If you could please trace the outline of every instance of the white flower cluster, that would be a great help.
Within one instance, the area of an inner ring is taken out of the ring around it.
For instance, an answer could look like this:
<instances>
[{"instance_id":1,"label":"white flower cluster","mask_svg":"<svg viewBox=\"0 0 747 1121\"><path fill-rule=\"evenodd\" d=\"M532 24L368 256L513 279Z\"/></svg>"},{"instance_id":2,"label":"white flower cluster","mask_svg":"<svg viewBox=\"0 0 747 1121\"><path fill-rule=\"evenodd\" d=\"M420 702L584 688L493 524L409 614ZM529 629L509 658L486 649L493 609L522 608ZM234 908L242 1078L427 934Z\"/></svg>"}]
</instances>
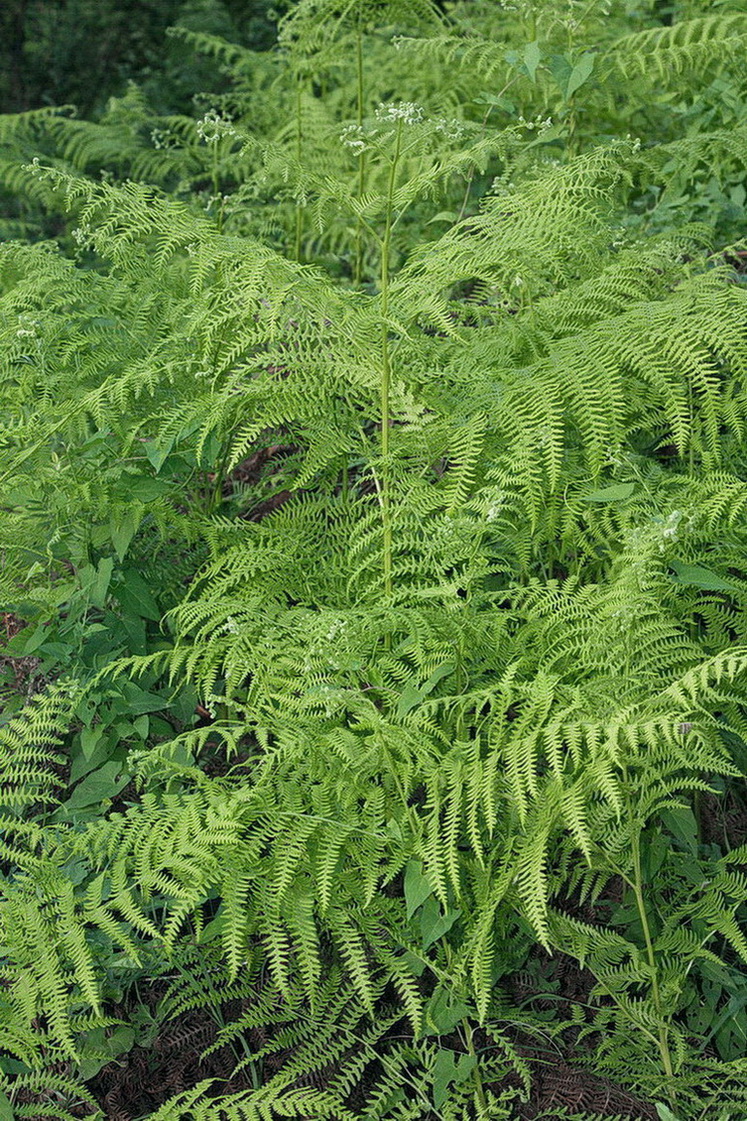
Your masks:
<instances>
[{"instance_id":1,"label":"white flower cluster","mask_svg":"<svg viewBox=\"0 0 747 1121\"><path fill-rule=\"evenodd\" d=\"M407 125L412 125L422 122L425 110L414 102L400 102L398 103L381 103L375 112L376 119L383 122L395 122L400 120Z\"/></svg>"},{"instance_id":2,"label":"white flower cluster","mask_svg":"<svg viewBox=\"0 0 747 1121\"><path fill-rule=\"evenodd\" d=\"M216 110L209 110L196 125L196 131L201 140L208 144L216 143L225 136L234 137L238 135L230 120L221 116Z\"/></svg>"}]
</instances>

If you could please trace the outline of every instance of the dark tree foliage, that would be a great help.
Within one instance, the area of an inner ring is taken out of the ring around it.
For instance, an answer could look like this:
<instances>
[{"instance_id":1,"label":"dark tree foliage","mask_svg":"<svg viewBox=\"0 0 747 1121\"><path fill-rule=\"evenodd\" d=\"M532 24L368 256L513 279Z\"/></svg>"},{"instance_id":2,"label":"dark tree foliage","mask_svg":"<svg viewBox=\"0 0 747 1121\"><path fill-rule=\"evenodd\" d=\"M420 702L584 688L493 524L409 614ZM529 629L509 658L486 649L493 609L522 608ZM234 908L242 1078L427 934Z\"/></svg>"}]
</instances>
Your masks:
<instances>
[{"instance_id":1,"label":"dark tree foliage","mask_svg":"<svg viewBox=\"0 0 747 1121\"><path fill-rule=\"evenodd\" d=\"M127 80L134 80L148 88L165 109L180 109L203 75L195 72L191 58L165 36L168 26L180 24L194 30L222 35L258 50L268 49L275 37L274 11L285 6L264 0L130 0L125 6L117 0L6 0L0 7L0 112L17 112L49 105L73 103L84 117L104 105L108 97L120 93Z\"/></svg>"}]
</instances>

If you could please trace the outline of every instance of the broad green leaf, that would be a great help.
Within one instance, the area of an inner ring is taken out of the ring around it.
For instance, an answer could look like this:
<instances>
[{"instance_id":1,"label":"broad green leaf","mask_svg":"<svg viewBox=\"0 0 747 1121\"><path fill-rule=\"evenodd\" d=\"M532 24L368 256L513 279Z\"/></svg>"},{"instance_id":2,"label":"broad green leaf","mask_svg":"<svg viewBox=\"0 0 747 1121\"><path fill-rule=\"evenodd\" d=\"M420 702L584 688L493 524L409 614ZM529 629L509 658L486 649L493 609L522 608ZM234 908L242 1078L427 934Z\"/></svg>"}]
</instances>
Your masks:
<instances>
[{"instance_id":1,"label":"broad green leaf","mask_svg":"<svg viewBox=\"0 0 747 1121\"><path fill-rule=\"evenodd\" d=\"M397 709L397 716L401 718L418 705L423 700L423 693L409 682L403 688L400 697Z\"/></svg>"},{"instance_id":2,"label":"broad green leaf","mask_svg":"<svg viewBox=\"0 0 747 1121\"><path fill-rule=\"evenodd\" d=\"M698 852L698 825L692 810L686 806L674 809L669 809L662 811L662 820L664 825L674 837L678 839L694 856Z\"/></svg>"},{"instance_id":3,"label":"broad green leaf","mask_svg":"<svg viewBox=\"0 0 747 1121\"><path fill-rule=\"evenodd\" d=\"M120 562L123 561L130 544L139 527L144 510L137 504L133 504L116 518L112 517L110 521L110 534L111 540Z\"/></svg>"},{"instance_id":4,"label":"broad green leaf","mask_svg":"<svg viewBox=\"0 0 747 1121\"><path fill-rule=\"evenodd\" d=\"M24 656L32 653L40 647L49 633L46 623L40 623L26 640L22 647L21 651ZM22 635L26 634L26 630L20 634Z\"/></svg>"},{"instance_id":5,"label":"broad green leaf","mask_svg":"<svg viewBox=\"0 0 747 1121\"><path fill-rule=\"evenodd\" d=\"M409 683L405 685L401 693L396 715L400 717L405 715L425 699L442 679L454 671L455 665L451 661L437 667L423 685L418 688Z\"/></svg>"},{"instance_id":6,"label":"broad green leaf","mask_svg":"<svg viewBox=\"0 0 747 1121\"><path fill-rule=\"evenodd\" d=\"M10 1100L6 1094L0 1090L0 1121L15 1121L15 1112Z\"/></svg>"},{"instance_id":7,"label":"broad green leaf","mask_svg":"<svg viewBox=\"0 0 747 1121\"><path fill-rule=\"evenodd\" d=\"M565 94L566 100L570 100L573 95L589 78L594 68L595 60L595 56L591 51L582 56L580 60L573 68L569 76Z\"/></svg>"},{"instance_id":8,"label":"broad green leaf","mask_svg":"<svg viewBox=\"0 0 747 1121\"><path fill-rule=\"evenodd\" d=\"M525 46L523 59L526 70L532 82L535 82L536 72L541 60L541 51L538 42L534 41L529 43Z\"/></svg>"},{"instance_id":9,"label":"broad green leaf","mask_svg":"<svg viewBox=\"0 0 747 1121\"><path fill-rule=\"evenodd\" d=\"M448 932L461 914L460 910L448 910L445 914L441 912L440 904L434 897L430 897L424 903L420 917L420 925L422 941L422 948L426 950Z\"/></svg>"},{"instance_id":10,"label":"broad green leaf","mask_svg":"<svg viewBox=\"0 0 747 1121\"><path fill-rule=\"evenodd\" d=\"M90 759L103 734L104 728L100 724L93 727L87 727L83 728L80 735L81 747L83 755L86 760Z\"/></svg>"},{"instance_id":11,"label":"broad green leaf","mask_svg":"<svg viewBox=\"0 0 747 1121\"><path fill-rule=\"evenodd\" d=\"M154 621L161 621L161 612L146 582L135 569L125 569L123 581L117 584L112 590L114 596L125 609L135 615Z\"/></svg>"},{"instance_id":12,"label":"broad green leaf","mask_svg":"<svg viewBox=\"0 0 747 1121\"><path fill-rule=\"evenodd\" d=\"M470 1014L470 1008L460 1001L451 999L453 995L444 987L438 987L432 996L427 1007L425 1019L426 1025L423 1035L440 1035L447 1034L454 1030L457 1024Z\"/></svg>"},{"instance_id":13,"label":"broad green leaf","mask_svg":"<svg viewBox=\"0 0 747 1121\"><path fill-rule=\"evenodd\" d=\"M663 1103L657 1102L656 1107L659 1118L659 1121L682 1121L668 1106Z\"/></svg>"},{"instance_id":14,"label":"broad green leaf","mask_svg":"<svg viewBox=\"0 0 747 1121\"><path fill-rule=\"evenodd\" d=\"M571 63L567 57L563 55L553 55L548 61L548 67L562 95L565 97L568 83L573 67Z\"/></svg>"},{"instance_id":15,"label":"broad green leaf","mask_svg":"<svg viewBox=\"0 0 747 1121\"><path fill-rule=\"evenodd\" d=\"M407 910L407 920L411 918L414 913L432 893L433 889L427 877L424 873L421 862L416 860L409 860L406 870L404 881L404 891Z\"/></svg>"},{"instance_id":16,"label":"broad green leaf","mask_svg":"<svg viewBox=\"0 0 747 1121\"><path fill-rule=\"evenodd\" d=\"M137 733L144 741L148 736L150 720L147 714L136 717L133 721L133 725ZM162 710L165 706L162 699L161 708Z\"/></svg>"},{"instance_id":17,"label":"broad green leaf","mask_svg":"<svg viewBox=\"0 0 747 1121\"><path fill-rule=\"evenodd\" d=\"M67 810L74 810L103 802L113 797L122 790L129 780L129 775L123 774L121 764L114 762L108 762L84 778L75 788L71 796L64 805Z\"/></svg>"},{"instance_id":18,"label":"broad green leaf","mask_svg":"<svg viewBox=\"0 0 747 1121\"><path fill-rule=\"evenodd\" d=\"M482 105L489 105L493 107L498 108L510 113L516 113L516 108L515 103L503 96L490 94L481 94L474 99L474 103Z\"/></svg>"},{"instance_id":19,"label":"broad green leaf","mask_svg":"<svg viewBox=\"0 0 747 1121\"><path fill-rule=\"evenodd\" d=\"M147 440L144 446L145 454L157 473L158 473L166 460L172 449L174 444L174 438L165 440Z\"/></svg>"},{"instance_id":20,"label":"broad green leaf","mask_svg":"<svg viewBox=\"0 0 747 1121\"><path fill-rule=\"evenodd\" d=\"M168 481L145 475L132 475L125 478L122 483L127 487L130 496L140 502L147 503L155 500L171 491L172 486Z\"/></svg>"},{"instance_id":21,"label":"broad green leaf","mask_svg":"<svg viewBox=\"0 0 747 1121\"><path fill-rule=\"evenodd\" d=\"M671 560L668 565L675 571L675 581L684 585L696 587L703 590L733 593L736 589L734 585L710 569L697 565L690 565L678 560Z\"/></svg>"},{"instance_id":22,"label":"broad green leaf","mask_svg":"<svg viewBox=\"0 0 747 1121\"><path fill-rule=\"evenodd\" d=\"M111 556L100 560L98 564L95 577L90 588L90 600L93 606L100 608L104 608L107 593L111 579L114 565L114 560Z\"/></svg>"},{"instance_id":23,"label":"broad green leaf","mask_svg":"<svg viewBox=\"0 0 747 1121\"><path fill-rule=\"evenodd\" d=\"M476 1065L476 1055L462 1055L457 1062L455 1053L451 1050L439 1049L434 1062L432 1073L434 1106L439 1109L447 1099L449 1086L453 1083L460 1083L467 1078Z\"/></svg>"},{"instance_id":24,"label":"broad green leaf","mask_svg":"<svg viewBox=\"0 0 747 1121\"><path fill-rule=\"evenodd\" d=\"M126 712L128 716L138 716L149 713L162 711L170 706L167 697L154 693L147 692L132 682L127 682L123 687L123 691L126 701Z\"/></svg>"},{"instance_id":25,"label":"broad green leaf","mask_svg":"<svg viewBox=\"0 0 747 1121\"><path fill-rule=\"evenodd\" d=\"M621 483L590 493L584 497L584 502L605 503L625 500L630 497L634 493L635 487L635 483Z\"/></svg>"}]
</instances>

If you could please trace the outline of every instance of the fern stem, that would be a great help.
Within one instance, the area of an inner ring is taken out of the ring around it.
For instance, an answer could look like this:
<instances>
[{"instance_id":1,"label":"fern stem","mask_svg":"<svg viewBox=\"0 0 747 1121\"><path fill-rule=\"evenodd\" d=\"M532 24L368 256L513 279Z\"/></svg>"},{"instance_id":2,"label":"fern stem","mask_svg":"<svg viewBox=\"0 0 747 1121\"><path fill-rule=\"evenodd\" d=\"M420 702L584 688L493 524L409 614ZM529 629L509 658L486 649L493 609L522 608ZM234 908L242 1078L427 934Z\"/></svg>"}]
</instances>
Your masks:
<instances>
[{"instance_id":1,"label":"fern stem","mask_svg":"<svg viewBox=\"0 0 747 1121\"><path fill-rule=\"evenodd\" d=\"M392 536L390 494L390 467L389 463L390 445L390 405L391 361L389 345L389 328L388 324L390 257L393 200L397 169L400 155L403 123L401 117L398 122L394 155L391 164L388 185L386 208L386 223L381 256L381 310L382 346L380 392L382 476L381 485L381 500L383 539L384 592L387 603L391 602L392 590Z\"/></svg>"},{"instance_id":2,"label":"fern stem","mask_svg":"<svg viewBox=\"0 0 747 1121\"><path fill-rule=\"evenodd\" d=\"M362 127L364 111L363 51L362 16L362 11L359 6L356 48L357 64L357 88L356 92L357 104L357 122L360 129ZM363 226L362 219L358 217L356 225L354 280L356 286L360 285L362 274L362 242ZM360 152L358 159L358 198L362 197L365 188L366 156L365 152Z\"/></svg>"},{"instance_id":3,"label":"fern stem","mask_svg":"<svg viewBox=\"0 0 747 1121\"><path fill-rule=\"evenodd\" d=\"M655 954L643 891L640 848L640 835L637 831L632 838L632 848L634 875L632 886L641 923L651 975L652 994L658 1022L658 1044L663 1067L669 1082L669 1094L673 1105L675 1097L673 1083L674 1073L668 1038L668 1031L663 1012Z\"/></svg>"},{"instance_id":4,"label":"fern stem","mask_svg":"<svg viewBox=\"0 0 747 1121\"><path fill-rule=\"evenodd\" d=\"M300 169L302 153L302 113L301 80L298 76L296 84L296 151L297 169ZM300 202L296 199L294 250L294 257L296 261L301 261L302 221L302 208Z\"/></svg>"},{"instance_id":5,"label":"fern stem","mask_svg":"<svg viewBox=\"0 0 747 1121\"><path fill-rule=\"evenodd\" d=\"M469 1055L473 1057L475 1061L475 1065L473 1071L473 1080L475 1088L475 1097L481 1116L488 1116L488 1103L487 1098L482 1080L476 1049L474 1043L474 1030L467 1020L463 1020L466 1044Z\"/></svg>"},{"instance_id":6,"label":"fern stem","mask_svg":"<svg viewBox=\"0 0 747 1121\"><path fill-rule=\"evenodd\" d=\"M465 192L458 216L457 217L457 222L461 221L465 214L468 203L474 177L475 169L475 164L473 163L470 168L466 184ZM492 106L488 106L483 116L481 123L481 127L484 131L489 116L492 110Z\"/></svg>"},{"instance_id":7,"label":"fern stem","mask_svg":"<svg viewBox=\"0 0 747 1121\"><path fill-rule=\"evenodd\" d=\"M230 447L227 446L216 465L215 476L213 484L208 496L207 511L208 515L213 514L222 501L223 486L230 454Z\"/></svg>"}]
</instances>

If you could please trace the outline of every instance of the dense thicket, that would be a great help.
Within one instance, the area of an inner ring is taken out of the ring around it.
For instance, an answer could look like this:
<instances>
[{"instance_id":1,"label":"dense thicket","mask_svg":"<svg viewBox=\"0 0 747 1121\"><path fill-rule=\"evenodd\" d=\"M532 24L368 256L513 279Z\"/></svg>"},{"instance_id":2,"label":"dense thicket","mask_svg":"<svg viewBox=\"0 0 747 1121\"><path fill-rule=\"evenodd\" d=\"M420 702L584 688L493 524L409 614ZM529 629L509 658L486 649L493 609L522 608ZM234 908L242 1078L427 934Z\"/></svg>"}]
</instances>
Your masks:
<instances>
[{"instance_id":1,"label":"dense thicket","mask_svg":"<svg viewBox=\"0 0 747 1121\"><path fill-rule=\"evenodd\" d=\"M609 1117L737 1121L747 1102L745 598L747 303L744 280L747 6L545 0L436 6L428 0L298 0L281 19L277 48L256 50L181 23L171 35L217 75L195 112L172 112L134 84L95 122L50 108L0 117L1 180L19 202L0 250L0 596L9 633L0 746L2 805L0 1117L291 1118L376 1121ZM194 1071L123 1110L114 1090L117 1069L163 1047L169 1025L207 1050ZM536 1096L554 1067L579 1076L583 1094Z\"/></svg>"}]
</instances>

